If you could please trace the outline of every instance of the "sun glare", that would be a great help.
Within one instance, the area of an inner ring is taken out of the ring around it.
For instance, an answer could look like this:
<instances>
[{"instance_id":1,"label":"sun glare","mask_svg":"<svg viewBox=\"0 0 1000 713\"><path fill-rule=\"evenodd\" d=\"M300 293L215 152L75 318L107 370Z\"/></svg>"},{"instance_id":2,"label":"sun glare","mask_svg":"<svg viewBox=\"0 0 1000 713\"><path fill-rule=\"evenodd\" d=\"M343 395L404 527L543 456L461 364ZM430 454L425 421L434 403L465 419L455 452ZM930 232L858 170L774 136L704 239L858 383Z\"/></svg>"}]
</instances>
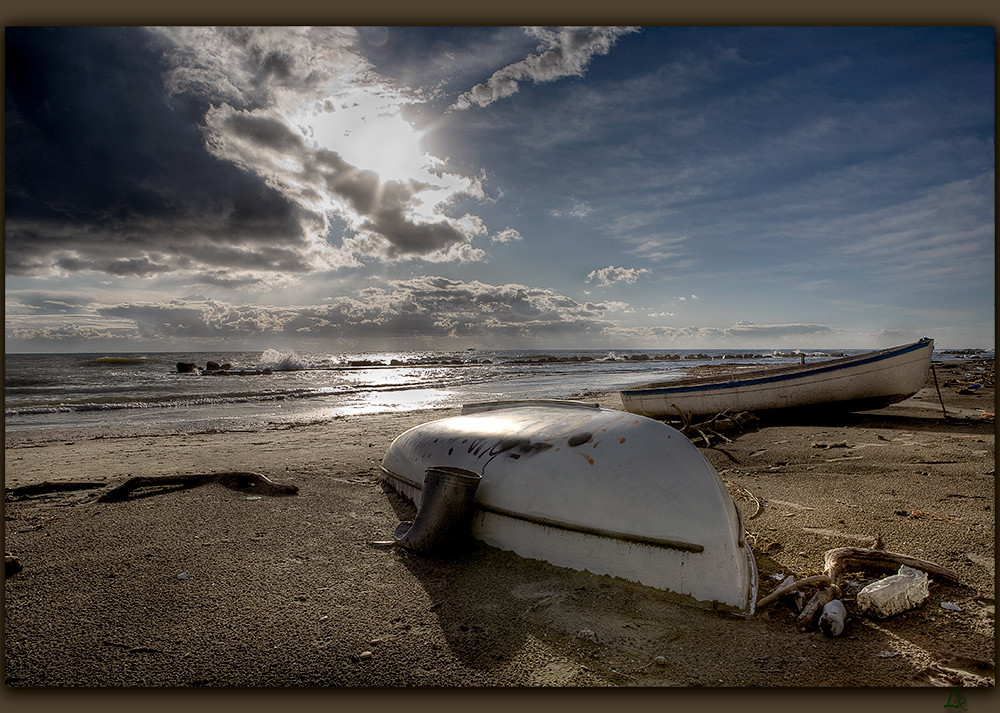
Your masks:
<instances>
[{"instance_id":1,"label":"sun glare","mask_svg":"<svg viewBox=\"0 0 1000 713\"><path fill-rule=\"evenodd\" d=\"M382 181L402 181L427 178L427 169L434 161L421 148L422 132L416 129L402 117L398 107L370 101L351 101L349 106L336 106L334 110L314 113L302 121L310 127L313 139L321 146L337 152L347 161L361 169L375 171Z\"/></svg>"}]
</instances>

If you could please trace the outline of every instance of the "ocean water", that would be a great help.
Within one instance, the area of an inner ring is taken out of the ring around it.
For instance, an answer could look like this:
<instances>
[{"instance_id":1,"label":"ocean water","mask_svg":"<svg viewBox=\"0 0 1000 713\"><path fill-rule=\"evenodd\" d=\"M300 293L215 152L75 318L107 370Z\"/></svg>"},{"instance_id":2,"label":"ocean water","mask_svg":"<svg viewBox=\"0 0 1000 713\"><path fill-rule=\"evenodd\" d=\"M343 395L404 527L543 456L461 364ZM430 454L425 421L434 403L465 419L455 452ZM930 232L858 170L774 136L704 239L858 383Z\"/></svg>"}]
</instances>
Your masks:
<instances>
[{"instance_id":1,"label":"ocean water","mask_svg":"<svg viewBox=\"0 0 1000 713\"><path fill-rule=\"evenodd\" d=\"M691 367L712 363L798 363L799 351L695 350L654 350L506 351L326 353L268 350L262 352L90 354L9 354L5 356L5 432L47 429L91 428L113 432L146 432L159 430L258 429L269 425L322 421L353 414L457 407L464 403L504 399L585 397L588 392L612 391L649 382L681 378ZM204 368L209 361L232 365L227 374L178 373L177 362L195 363ZM809 362L858 353L865 350L804 351ZM954 358L945 352L934 359Z\"/></svg>"}]
</instances>

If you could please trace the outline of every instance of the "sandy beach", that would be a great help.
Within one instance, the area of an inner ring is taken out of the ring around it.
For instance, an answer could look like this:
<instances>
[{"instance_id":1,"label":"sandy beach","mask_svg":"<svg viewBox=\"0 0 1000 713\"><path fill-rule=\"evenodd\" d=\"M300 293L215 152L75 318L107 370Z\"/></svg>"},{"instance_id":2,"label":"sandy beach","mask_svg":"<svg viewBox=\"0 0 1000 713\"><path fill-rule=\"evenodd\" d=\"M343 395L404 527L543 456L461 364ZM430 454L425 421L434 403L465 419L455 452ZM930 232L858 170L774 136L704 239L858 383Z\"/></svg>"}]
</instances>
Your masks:
<instances>
[{"instance_id":1,"label":"sandy beach","mask_svg":"<svg viewBox=\"0 0 1000 713\"><path fill-rule=\"evenodd\" d=\"M992 370L992 359L935 365L947 419L932 379L917 396L882 410L800 422L770 422L701 447L741 506L759 568L761 597L790 574L798 578L822 571L825 551L840 546L870 547L877 537L885 550L929 560L959 574L960 586L932 581L929 599L916 610L880 622L858 615L852 596L876 576L853 573L846 578L847 630L839 639L798 628L794 606L781 599L745 620L687 606L665 593L608 577L563 569L483 546L455 559L434 558L371 544L387 538L415 510L382 484L378 464L392 439L407 428L454 411L365 415L244 432L102 433L73 431L7 434L5 446L5 548L24 568L5 580L5 684L9 687L663 687L992 687L995 675L995 405L992 378L980 389L966 387ZM100 494L132 477L250 470L299 489L296 495L251 495L215 484L112 502L97 502ZM56 480L106 483L97 489L14 496L12 488ZM590 396L608 408L621 408L617 392Z\"/></svg>"}]
</instances>

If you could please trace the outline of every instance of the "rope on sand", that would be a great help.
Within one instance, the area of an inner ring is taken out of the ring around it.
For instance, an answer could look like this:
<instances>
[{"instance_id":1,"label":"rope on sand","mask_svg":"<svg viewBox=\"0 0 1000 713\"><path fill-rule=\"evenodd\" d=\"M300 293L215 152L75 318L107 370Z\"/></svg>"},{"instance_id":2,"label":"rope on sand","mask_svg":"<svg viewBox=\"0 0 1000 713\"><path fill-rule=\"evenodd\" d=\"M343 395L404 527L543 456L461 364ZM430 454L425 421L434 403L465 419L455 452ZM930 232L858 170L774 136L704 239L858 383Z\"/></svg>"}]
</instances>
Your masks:
<instances>
[{"instance_id":1,"label":"rope on sand","mask_svg":"<svg viewBox=\"0 0 1000 713\"><path fill-rule=\"evenodd\" d=\"M931 370L937 393L942 410L944 419L948 419L949 417L944 404L943 399L938 383L936 371L932 362L931 366Z\"/></svg>"}]
</instances>

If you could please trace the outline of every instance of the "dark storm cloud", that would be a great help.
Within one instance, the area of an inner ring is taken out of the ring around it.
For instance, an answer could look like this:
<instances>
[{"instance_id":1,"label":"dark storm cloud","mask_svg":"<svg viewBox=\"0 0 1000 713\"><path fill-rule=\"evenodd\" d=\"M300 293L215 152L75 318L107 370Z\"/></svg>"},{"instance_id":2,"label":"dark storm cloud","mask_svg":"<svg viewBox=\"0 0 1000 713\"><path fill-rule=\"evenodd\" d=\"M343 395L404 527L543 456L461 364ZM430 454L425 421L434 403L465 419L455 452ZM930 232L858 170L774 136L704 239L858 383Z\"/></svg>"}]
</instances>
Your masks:
<instances>
[{"instance_id":1,"label":"dark storm cloud","mask_svg":"<svg viewBox=\"0 0 1000 713\"><path fill-rule=\"evenodd\" d=\"M204 264L227 268L240 266L225 261L247 259L259 270L303 270L309 268L309 244L300 224L310 217L256 178L205 152L201 132L194 120L206 105L189 100L166 103L161 77L163 71L152 36L140 28L6 28L6 265L8 274L46 273L57 267L67 270L95 270L117 275L151 275Z\"/></svg>"}]
</instances>

